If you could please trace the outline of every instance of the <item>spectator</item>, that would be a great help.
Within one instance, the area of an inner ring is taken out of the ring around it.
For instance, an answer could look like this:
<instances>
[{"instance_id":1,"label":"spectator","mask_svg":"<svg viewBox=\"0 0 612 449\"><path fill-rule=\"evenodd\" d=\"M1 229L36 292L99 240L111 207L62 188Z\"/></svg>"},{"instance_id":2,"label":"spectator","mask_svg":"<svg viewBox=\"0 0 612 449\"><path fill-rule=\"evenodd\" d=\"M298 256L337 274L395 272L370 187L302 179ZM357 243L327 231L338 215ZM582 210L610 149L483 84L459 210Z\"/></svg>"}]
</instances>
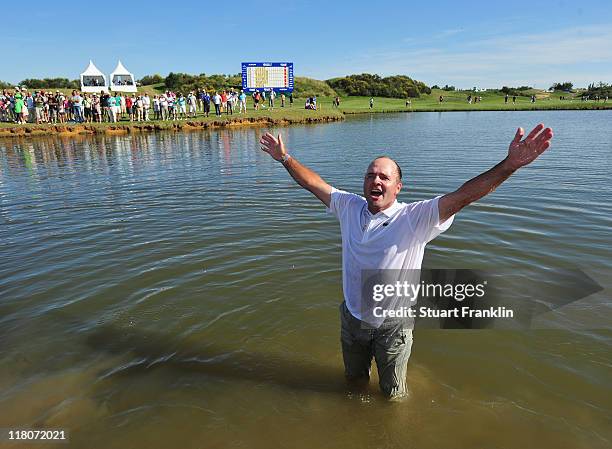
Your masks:
<instances>
[{"instance_id":1,"label":"spectator","mask_svg":"<svg viewBox=\"0 0 612 449\"><path fill-rule=\"evenodd\" d=\"M127 96L125 102L126 100L126 111L128 115L129 121L134 121L135 116L134 114L135 110L134 112L135 95L133 93L131 97Z\"/></svg>"},{"instance_id":2,"label":"spectator","mask_svg":"<svg viewBox=\"0 0 612 449\"><path fill-rule=\"evenodd\" d=\"M142 97L143 107L143 120L146 121L150 121L150 116L149 116L151 104L151 100L148 94L147 95L146 91Z\"/></svg>"},{"instance_id":3,"label":"spectator","mask_svg":"<svg viewBox=\"0 0 612 449\"><path fill-rule=\"evenodd\" d=\"M179 92L177 100L178 114L180 119L185 119L187 115L186 104L186 99L181 92L180 94Z\"/></svg>"},{"instance_id":4,"label":"spectator","mask_svg":"<svg viewBox=\"0 0 612 449\"><path fill-rule=\"evenodd\" d=\"M159 99L160 103L160 109L161 119L164 120L168 120L169 116L169 110L168 97L164 94L162 94Z\"/></svg>"},{"instance_id":5,"label":"spectator","mask_svg":"<svg viewBox=\"0 0 612 449\"><path fill-rule=\"evenodd\" d=\"M233 116L233 108L234 100L234 96L232 92L231 92L227 95L226 100L226 114L232 114Z\"/></svg>"},{"instance_id":6,"label":"spectator","mask_svg":"<svg viewBox=\"0 0 612 449\"><path fill-rule=\"evenodd\" d=\"M83 99L76 90L74 90L71 97L73 114L75 122L80 123L84 121L83 117L82 104Z\"/></svg>"},{"instance_id":7,"label":"spectator","mask_svg":"<svg viewBox=\"0 0 612 449\"><path fill-rule=\"evenodd\" d=\"M27 107L28 111L29 120L33 123L35 116L35 111L34 98L33 98L31 93L28 92L25 99L25 106ZM38 92L35 93L38 94Z\"/></svg>"},{"instance_id":8,"label":"spectator","mask_svg":"<svg viewBox=\"0 0 612 449\"><path fill-rule=\"evenodd\" d=\"M270 109L274 109L274 102L276 95L275 91L272 89L271 89L269 97L269 107Z\"/></svg>"},{"instance_id":9,"label":"spectator","mask_svg":"<svg viewBox=\"0 0 612 449\"><path fill-rule=\"evenodd\" d=\"M205 91L204 90L202 97L203 102L204 106L204 113L206 117L209 117L210 111L211 96Z\"/></svg>"},{"instance_id":10,"label":"spectator","mask_svg":"<svg viewBox=\"0 0 612 449\"><path fill-rule=\"evenodd\" d=\"M136 99L135 104L136 110L135 114L136 120L137 121L139 122L143 120L143 116L144 106L143 101L141 96L137 96Z\"/></svg>"},{"instance_id":11,"label":"spectator","mask_svg":"<svg viewBox=\"0 0 612 449\"><path fill-rule=\"evenodd\" d=\"M168 106L169 114L172 120L177 120L177 108L176 97L174 93L169 91L167 92L168 102Z\"/></svg>"},{"instance_id":12,"label":"spectator","mask_svg":"<svg viewBox=\"0 0 612 449\"><path fill-rule=\"evenodd\" d=\"M127 96L122 95L120 95L120 119L123 120L124 114L125 116L127 112L126 97Z\"/></svg>"},{"instance_id":13,"label":"spectator","mask_svg":"<svg viewBox=\"0 0 612 449\"><path fill-rule=\"evenodd\" d=\"M83 98L84 118L85 122L90 123L92 122L92 100L85 94Z\"/></svg>"},{"instance_id":14,"label":"spectator","mask_svg":"<svg viewBox=\"0 0 612 449\"><path fill-rule=\"evenodd\" d=\"M246 95L243 90L242 90L239 96L239 113L246 113Z\"/></svg>"},{"instance_id":15,"label":"spectator","mask_svg":"<svg viewBox=\"0 0 612 449\"><path fill-rule=\"evenodd\" d=\"M215 110L216 116L221 116L221 106L222 98L216 91L212 98L212 101L215 107Z\"/></svg>"},{"instance_id":16,"label":"spectator","mask_svg":"<svg viewBox=\"0 0 612 449\"><path fill-rule=\"evenodd\" d=\"M154 119L158 121L161 117L160 111L161 111L160 107L160 103L159 98L157 95L154 95L153 102Z\"/></svg>"},{"instance_id":17,"label":"spectator","mask_svg":"<svg viewBox=\"0 0 612 449\"><path fill-rule=\"evenodd\" d=\"M188 115L195 118L196 116L197 104L197 99L196 95L192 92L190 92L187 97L188 109Z\"/></svg>"},{"instance_id":18,"label":"spectator","mask_svg":"<svg viewBox=\"0 0 612 449\"><path fill-rule=\"evenodd\" d=\"M15 111L16 122L20 124L25 123L23 109L28 109L24 107L24 99L22 92L18 86L14 96L13 94L14 102L13 110Z\"/></svg>"}]
</instances>

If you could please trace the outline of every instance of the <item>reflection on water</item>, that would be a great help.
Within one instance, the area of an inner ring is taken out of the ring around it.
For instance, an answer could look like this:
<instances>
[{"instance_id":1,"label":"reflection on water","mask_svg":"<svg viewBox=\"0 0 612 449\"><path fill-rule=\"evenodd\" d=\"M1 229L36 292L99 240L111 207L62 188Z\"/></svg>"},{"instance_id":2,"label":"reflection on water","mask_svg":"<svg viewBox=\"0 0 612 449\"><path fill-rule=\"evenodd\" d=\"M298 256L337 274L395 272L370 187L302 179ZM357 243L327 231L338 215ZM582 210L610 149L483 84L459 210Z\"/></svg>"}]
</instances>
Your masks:
<instances>
[{"instance_id":1,"label":"reflection on water","mask_svg":"<svg viewBox=\"0 0 612 449\"><path fill-rule=\"evenodd\" d=\"M410 398L402 404L389 404L378 394L376 374L366 392L350 392L343 383L337 307L341 297L339 228L316 201L294 185L282 168L259 150L260 129L0 141L0 426L67 428L74 447L408 447L609 447L611 439L609 296L612 211L610 204L611 111L555 112L404 114L350 119L343 123L280 129L293 155L312 167L336 187L360 192L362 171L373 156L384 152L399 160L406 175L402 201L418 200L447 192L501 159L517 126L529 127L541 120L555 129L555 145L541 160L516 175L492 195L462 212L451 229L427 248L425 267L509 270L523 280L517 293L537 297L549 280L542 278L550 267L582 269L606 290L556 310L543 320L556 331L417 331L409 371Z\"/></svg>"}]
</instances>

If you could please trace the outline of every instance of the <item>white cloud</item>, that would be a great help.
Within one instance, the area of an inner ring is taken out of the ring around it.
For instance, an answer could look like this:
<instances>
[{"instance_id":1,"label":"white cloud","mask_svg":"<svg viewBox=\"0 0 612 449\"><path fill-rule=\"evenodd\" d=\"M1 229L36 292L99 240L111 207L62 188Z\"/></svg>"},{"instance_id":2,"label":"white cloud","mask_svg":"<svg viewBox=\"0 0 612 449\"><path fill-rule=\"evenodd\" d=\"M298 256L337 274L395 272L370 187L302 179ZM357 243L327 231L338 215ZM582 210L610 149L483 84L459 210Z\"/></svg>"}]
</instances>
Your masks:
<instances>
[{"instance_id":1,"label":"white cloud","mask_svg":"<svg viewBox=\"0 0 612 449\"><path fill-rule=\"evenodd\" d=\"M431 45L417 50L405 49L363 52L357 57L347 56L343 64L334 66L334 75L368 72L388 75L402 73L430 83L455 83L461 86L499 87L504 84L509 85L525 84L547 87L553 82L568 80L579 86L597 80L612 82L612 26L587 26L542 33L520 34L467 41L447 47ZM462 30L445 30L448 37Z\"/></svg>"},{"instance_id":2,"label":"white cloud","mask_svg":"<svg viewBox=\"0 0 612 449\"><path fill-rule=\"evenodd\" d=\"M440 38L444 38L449 37L455 35L464 31L462 28L457 28L459 29L448 29L441 32L437 35L434 37Z\"/></svg>"}]
</instances>

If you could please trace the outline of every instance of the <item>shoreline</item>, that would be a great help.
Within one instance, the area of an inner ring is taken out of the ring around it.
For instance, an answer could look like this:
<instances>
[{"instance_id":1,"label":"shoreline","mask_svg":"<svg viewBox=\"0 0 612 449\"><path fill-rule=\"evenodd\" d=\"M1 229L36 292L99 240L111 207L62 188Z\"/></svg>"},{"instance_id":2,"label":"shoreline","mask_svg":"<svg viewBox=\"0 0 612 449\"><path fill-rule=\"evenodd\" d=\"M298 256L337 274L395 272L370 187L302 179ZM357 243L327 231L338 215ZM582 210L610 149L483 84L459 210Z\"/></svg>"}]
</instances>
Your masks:
<instances>
[{"instance_id":1,"label":"shoreline","mask_svg":"<svg viewBox=\"0 0 612 449\"><path fill-rule=\"evenodd\" d=\"M505 108L483 107L479 108L461 107L430 107L406 109L402 110L396 109L353 110L341 111L345 115L351 115L383 113L396 113L407 112L411 113L430 112L508 112L531 111L577 111L600 110L612 110L612 102L601 105L576 105L572 107L558 107L554 106L534 107L525 107L525 106L510 108Z\"/></svg>"},{"instance_id":2,"label":"shoreline","mask_svg":"<svg viewBox=\"0 0 612 449\"><path fill-rule=\"evenodd\" d=\"M129 122L115 123L61 124L43 124L39 125L31 124L0 127L0 138L51 136L49 135L64 136L91 135L101 134L118 135L147 132L170 131L184 131L240 127L252 127L281 126L293 124L311 124L335 122L344 120L344 114L325 114L311 117L296 118L288 117L240 117L220 118L209 120L190 119L174 121Z\"/></svg>"},{"instance_id":3,"label":"shoreline","mask_svg":"<svg viewBox=\"0 0 612 449\"><path fill-rule=\"evenodd\" d=\"M25 124L11 126L0 124L0 138L24 138L44 136L70 136L103 134L108 135L118 135L147 132L170 131L184 131L240 127L253 127L282 126L296 124L313 124L343 121L348 116L387 113L449 112L495 112L506 111L510 112L525 111L608 110L612 109L612 103L603 105L586 104L563 108L555 107L523 107L503 109L482 107L482 108L459 107L437 108L433 107L401 109L345 110L310 111L292 110L301 112L296 118L295 114L274 116L270 115L260 116L243 116L195 118L173 121L134 122L71 124Z\"/></svg>"}]
</instances>

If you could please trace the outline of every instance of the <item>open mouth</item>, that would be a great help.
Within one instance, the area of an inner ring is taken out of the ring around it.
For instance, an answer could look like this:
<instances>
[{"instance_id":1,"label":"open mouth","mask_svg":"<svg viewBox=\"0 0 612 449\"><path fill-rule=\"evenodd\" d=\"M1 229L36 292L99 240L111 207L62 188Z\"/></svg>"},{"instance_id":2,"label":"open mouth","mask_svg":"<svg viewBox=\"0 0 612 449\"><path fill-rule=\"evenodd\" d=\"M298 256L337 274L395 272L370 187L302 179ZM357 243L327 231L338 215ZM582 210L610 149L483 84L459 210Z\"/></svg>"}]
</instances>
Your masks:
<instances>
[{"instance_id":1,"label":"open mouth","mask_svg":"<svg viewBox=\"0 0 612 449\"><path fill-rule=\"evenodd\" d=\"M371 197L375 199L377 199L381 197L382 195L382 191L379 189L372 189L370 192Z\"/></svg>"}]
</instances>

